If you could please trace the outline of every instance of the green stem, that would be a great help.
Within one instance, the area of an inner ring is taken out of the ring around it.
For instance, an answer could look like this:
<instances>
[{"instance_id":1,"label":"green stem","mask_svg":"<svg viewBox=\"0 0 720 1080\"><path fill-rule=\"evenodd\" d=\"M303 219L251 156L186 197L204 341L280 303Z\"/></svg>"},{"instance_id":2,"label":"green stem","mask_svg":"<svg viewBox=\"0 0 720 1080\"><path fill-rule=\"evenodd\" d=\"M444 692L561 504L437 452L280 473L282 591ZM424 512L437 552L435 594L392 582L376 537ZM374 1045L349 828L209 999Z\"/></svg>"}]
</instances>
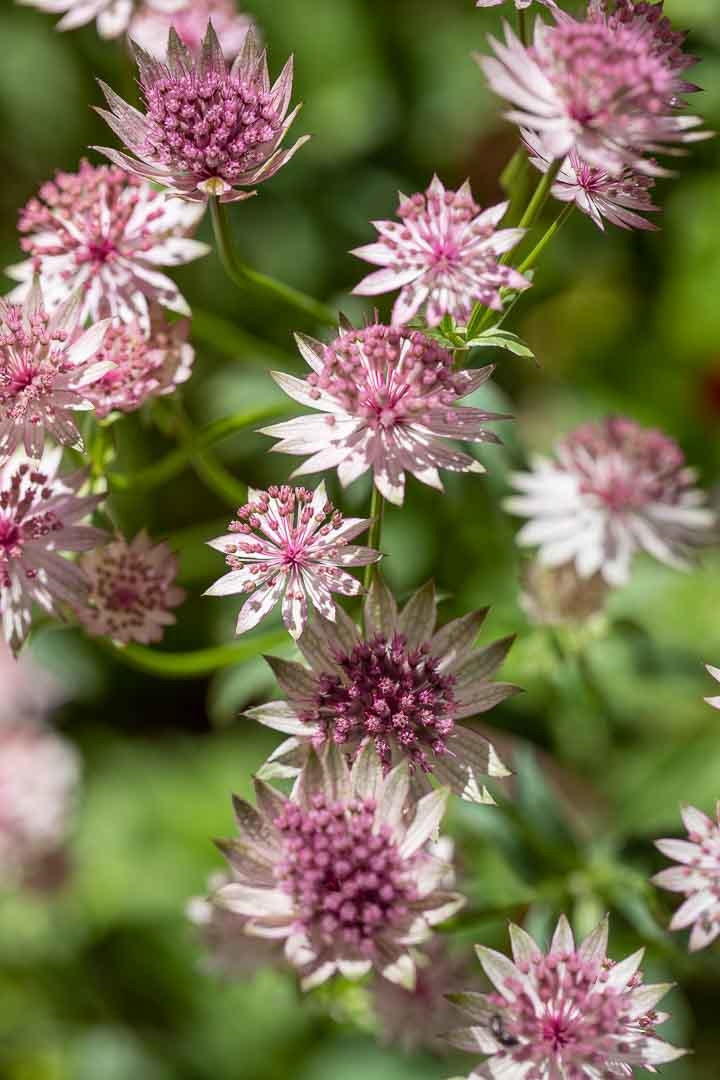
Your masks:
<instances>
[{"instance_id":1,"label":"green stem","mask_svg":"<svg viewBox=\"0 0 720 1080\"><path fill-rule=\"evenodd\" d=\"M337 316L330 308L318 301L274 278L246 266L238 260L233 244L225 205L219 202L218 197L214 196L209 200L212 223L219 257L229 278L243 291L251 284L273 295L316 321L333 327L337 327Z\"/></svg>"},{"instance_id":2,"label":"green stem","mask_svg":"<svg viewBox=\"0 0 720 1080\"><path fill-rule=\"evenodd\" d=\"M525 10L518 9L517 14L517 27L518 35L523 45L527 46L529 41L529 27L528 12Z\"/></svg>"},{"instance_id":3,"label":"green stem","mask_svg":"<svg viewBox=\"0 0 720 1080\"><path fill-rule=\"evenodd\" d=\"M381 539L384 511L384 499L377 487L373 486L371 498L370 512L369 516L372 520L368 535L368 547L378 551ZM364 576L364 588L368 589L378 568L378 563L366 565Z\"/></svg>"},{"instance_id":4,"label":"green stem","mask_svg":"<svg viewBox=\"0 0 720 1080\"><path fill-rule=\"evenodd\" d=\"M283 630L253 636L230 644L206 648L190 652L164 652L135 644L119 647L106 640L99 641L100 646L118 661L136 670L162 678L175 679L206 677L221 669L252 659L287 643L287 633Z\"/></svg>"},{"instance_id":5,"label":"green stem","mask_svg":"<svg viewBox=\"0 0 720 1080\"><path fill-rule=\"evenodd\" d=\"M278 404L254 409L224 417L208 425L184 445L172 451L160 461L135 472L128 473L110 472L107 477L109 490L120 493L130 492L134 494L146 492L162 485L181 473L188 464L218 442L244 429L286 413L287 405ZM245 490L243 486L241 502L245 497ZM232 504L237 506L237 500L233 496Z\"/></svg>"},{"instance_id":6,"label":"green stem","mask_svg":"<svg viewBox=\"0 0 720 1080\"><path fill-rule=\"evenodd\" d=\"M534 225L541 213L550 195L552 187L563 163L563 159L556 159L541 178L519 223L520 228L528 229Z\"/></svg>"},{"instance_id":7,"label":"green stem","mask_svg":"<svg viewBox=\"0 0 720 1080\"><path fill-rule=\"evenodd\" d=\"M180 400L179 394L174 396L175 411L175 419L181 443L193 452L191 463L196 473L209 489L230 506L235 508L244 503L247 497L247 485L237 481L229 470L224 467L211 451L196 453L193 445L197 436Z\"/></svg>"},{"instance_id":8,"label":"green stem","mask_svg":"<svg viewBox=\"0 0 720 1080\"><path fill-rule=\"evenodd\" d=\"M548 228L543 236L530 253L517 268L520 273L524 273L535 266L545 248L559 231L570 216L574 209L574 202L570 202L563 209L556 219Z\"/></svg>"}]
</instances>

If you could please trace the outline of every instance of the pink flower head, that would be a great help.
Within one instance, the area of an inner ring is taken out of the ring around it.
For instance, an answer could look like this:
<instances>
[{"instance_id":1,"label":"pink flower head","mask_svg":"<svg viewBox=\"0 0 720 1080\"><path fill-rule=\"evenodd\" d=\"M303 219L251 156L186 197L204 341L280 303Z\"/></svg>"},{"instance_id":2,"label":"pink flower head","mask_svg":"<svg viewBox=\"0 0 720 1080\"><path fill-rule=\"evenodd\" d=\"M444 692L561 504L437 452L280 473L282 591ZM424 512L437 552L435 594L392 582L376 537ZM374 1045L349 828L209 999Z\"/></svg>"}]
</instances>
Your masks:
<instances>
[{"instance_id":1,"label":"pink flower head","mask_svg":"<svg viewBox=\"0 0 720 1080\"><path fill-rule=\"evenodd\" d=\"M40 286L36 279L22 306L0 300L0 462L7 460L17 447L23 446L28 456L39 458L48 435L62 444L81 448L82 444L73 413L92 408L85 390L113 365L102 357L100 352L109 321L100 321L83 333L80 329L80 296L75 293L50 316L46 311Z\"/></svg>"},{"instance_id":2,"label":"pink flower head","mask_svg":"<svg viewBox=\"0 0 720 1080\"><path fill-rule=\"evenodd\" d=\"M720 935L720 801L716 808L716 821L692 806L686 806L681 810L683 822L688 833L687 840L663 839L656 841L656 848L677 864L656 874L652 880L659 887L685 895L685 899L672 918L670 930L679 930L692 927L689 942L689 950L696 951L706 947Z\"/></svg>"},{"instance_id":3,"label":"pink flower head","mask_svg":"<svg viewBox=\"0 0 720 1080\"><path fill-rule=\"evenodd\" d=\"M150 333L145 333L138 321L111 326L105 337L102 354L114 364L100 379L87 389L87 396L99 418L103 419L114 412L130 413L139 409L149 400L172 393L178 386L189 379L194 361L194 350L187 340L190 327L189 321L182 319L168 324L160 308L153 306L150 311Z\"/></svg>"},{"instance_id":4,"label":"pink flower head","mask_svg":"<svg viewBox=\"0 0 720 1080\"><path fill-rule=\"evenodd\" d=\"M352 254L384 268L367 276L353 291L360 295L376 295L401 288L393 309L393 324L405 324L424 307L428 324L435 327L447 313L459 323L467 322L476 301L495 310L502 310L500 288L527 289L531 283L513 268L500 264L500 257L515 246L524 235L524 229L496 229L509 205L505 202L484 211L474 202L468 181L457 192L447 191L436 175L425 193L407 197L401 194L398 212L401 222L377 221L373 223L380 236L379 241L354 250Z\"/></svg>"},{"instance_id":5,"label":"pink flower head","mask_svg":"<svg viewBox=\"0 0 720 1080\"><path fill-rule=\"evenodd\" d=\"M330 346L301 335L295 336L301 353L313 372L304 381L286 373L271 373L282 389L300 404L322 411L320 416L304 416L262 429L262 433L281 439L274 451L311 456L293 475L313 473L336 467L341 484L345 486L372 468L376 487L391 503L403 504L406 470L424 483L443 491L439 470L484 473L483 466L467 454L447 448L443 439L462 440L475 443L499 442L498 437L484 428L486 422L510 418L472 407L455 408L458 402L488 381L494 367L457 371L451 354L420 332L374 324L358 331L346 323Z\"/></svg>"},{"instance_id":6,"label":"pink flower head","mask_svg":"<svg viewBox=\"0 0 720 1080\"><path fill-rule=\"evenodd\" d=\"M525 47L506 23L504 44L490 37L495 56L477 58L493 90L512 105L507 118L541 137L548 154L557 161L572 152L589 165L619 177L627 166L653 176L664 173L648 155L664 150L673 154L678 146L707 136L694 130L701 124L700 118L680 113L677 100L678 80L676 67L658 46L644 24L591 18L581 23L565 15L552 27L537 19L532 47Z\"/></svg>"},{"instance_id":7,"label":"pink flower head","mask_svg":"<svg viewBox=\"0 0 720 1080\"><path fill-rule=\"evenodd\" d=\"M130 542L119 536L106 545L81 557L79 566L87 581L88 591L84 603L75 610L79 620L91 637L106 637L123 646L131 642L146 644L161 641L166 627L177 622L171 610L180 605L185 597L185 591L175 585L179 567L177 558L163 542L155 546L143 530Z\"/></svg>"},{"instance_id":8,"label":"pink flower head","mask_svg":"<svg viewBox=\"0 0 720 1080\"><path fill-rule=\"evenodd\" d=\"M57 857L64 845L80 773L80 761L71 743L39 725L14 718L0 724L0 887L15 886L26 883L38 875L43 863Z\"/></svg>"},{"instance_id":9,"label":"pink flower head","mask_svg":"<svg viewBox=\"0 0 720 1080\"><path fill-rule=\"evenodd\" d=\"M210 541L208 545L224 554L230 570L206 591L205 595L222 596L246 592L251 594L240 611L236 631L239 635L254 627L282 600L282 618L289 632L296 639L302 633L308 618L308 601L329 620L334 620L336 611L330 594L357 595L361 590L360 582L344 571L346 567L364 566L379 561L379 552L348 542L369 528L370 519L345 519L327 499L325 486L322 482L313 492L301 487L273 486L266 491L248 490L248 503L237 511L237 519L229 524L230 533Z\"/></svg>"},{"instance_id":10,"label":"pink flower head","mask_svg":"<svg viewBox=\"0 0 720 1080\"><path fill-rule=\"evenodd\" d=\"M160 268L181 265L208 253L209 246L190 237L202 215L203 208L165 197L147 182L115 166L94 166L83 160L77 173L58 172L21 211L19 225L22 246L29 260L9 268L7 274L21 283L9 296L10 300L24 300L34 275L39 275L48 308L53 310L79 288L83 295L81 321L115 315L127 323L139 318L147 329L150 304L154 302L188 317L191 310L175 284Z\"/></svg>"},{"instance_id":11,"label":"pink flower head","mask_svg":"<svg viewBox=\"0 0 720 1080\"><path fill-rule=\"evenodd\" d=\"M33 604L37 604L48 613L58 615L61 604L80 605L87 591L84 575L77 564L62 557L61 553L88 551L104 541L106 535L100 530L80 523L98 506L101 497L77 495L87 478L83 471L61 476L57 474L62 455L61 448L46 449L40 462L31 462L19 454L0 468L0 602L5 640L16 651L29 632Z\"/></svg>"},{"instance_id":12,"label":"pink flower head","mask_svg":"<svg viewBox=\"0 0 720 1080\"><path fill-rule=\"evenodd\" d=\"M353 762L368 745L374 750L385 772L403 760L408 763L417 789L427 788L430 775L470 802L493 803L483 778L509 775L490 742L464 723L467 718L483 713L519 690L510 684L489 681L512 645L512 636L477 650L473 646L488 609L472 612L436 630L437 607L432 582L416 593L399 614L391 591L376 577L366 598L364 614L365 635L339 607L332 622L319 616L300 638L297 645L311 668L275 658L267 658L288 700L271 702L249 710L247 715L292 737L274 752L261 776L292 775L294 763L303 761L311 746L318 749L332 742Z\"/></svg>"},{"instance_id":13,"label":"pink flower head","mask_svg":"<svg viewBox=\"0 0 720 1080\"><path fill-rule=\"evenodd\" d=\"M513 961L491 948L475 947L485 973L495 989L489 994L452 994L449 999L471 1018L472 1026L453 1031L447 1041L462 1050L483 1056L483 1063L471 1074L471 1080L506 1077L511 1080L582 1080L633 1077L637 1068L655 1072L655 1066L672 1061L686 1053L657 1037L655 1029L668 1015L655 1012L655 1005L671 988L670 984L644 985L641 971L642 949L618 963L607 958L608 922L605 918L578 948L566 917L561 915L548 952L544 954L530 935L515 925L510 926Z\"/></svg>"},{"instance_id":14,"label":"pink flower head","mask_svg":"<svg viewBox=\"0 0 720 1080\"><path fill-rule=\"evenodd\" d=\"M254 936L246 931L250 919L218 906L205 896L194 896L186 904L186 914L191 923L196 927L200 938L207 951L207 956L204 966L210 972L227 976L247 979L263 967L280 965L283 961L282 944L271 939ZM220 873L212 876L208 884L208 891L213 894L236 879L232 875Z\"/></svg>"},{"instance_id":15,"label":"pink flower head","mask_svg":"<svg viewBox=\"0 0 720 1080\"><path fill-rule=\"evenodd\" d=\"M280 146L300 107L287 114L292 88L293 65L291 57L274 85L270 85L266 55L259 50L253 30L248 30L243 48L228 71L216 33L209 22L200 57L197 61L172 28L169 33L167 63L160 62L136 46L140 83L145 102L145 115L125 102L108 87L101 84L111 111L97 110L134 156L108 148L99 148L113 162L187 200L204 203L212 195L227 203L247 198L252 192L239 190L267 180L286 164L308 137L302 137L288 150Z\"/></svg>"},{"instance_id":16,"label":"pink flower head","mask_svg":"<svg viewBox=\"0 0 720 1080\"><path fill-rule=\"evenodd\" d=\"M134 6L134 0L19 0L19 2L53 14L64 14L57 25L57 29L63 31L75 29L96 19L98 33L104 38L109 39L118 37L128 26Z\"/></svg>"},{"instance_id":17,"label":"pink flower head","mask_svg":"<svg viewBox=\"0 0 720 1080\"><path fill-rule=\"evenodd\" d=\"M447 888L449 867L429 849L445 812L448 789L437 789L411 805L409 773L403 764L384 777L370 753L360 755L351 772L340 750L331 743L321 758L311 755L289 800L257 779L257 810L243 800L234 800L241 839L221 845L237 879L218 890L213 899L217 905L248 919L246 933L285 941L286 960L301 974L303 989L310 989L339 972L347 978L360 978L374 968L389 980L413 988L415 981L414 949L431 937L433 927L453 915L463 905L463 898Z\"/></svg>"},{"instance_id":18,"label":"pink flower head","mask_svg":"<svg viewBox=\"0 0 720 1080\"><path fill-rule=\"evenodd\" d=\"M504 3L506 0L476 0L476 7L486 8L498 6ZM533 0L514 0L515 7L519 10L523 10L528 8L532 4ZM553 11L557 10L557 6L554 0L536 0Z\"/></svg>"},{"instance_id":19,"label":"pink flower head","mask_svg":"<svg viewBox=\"0 0 720 1080\"><path fill-rule=\"evenodd\" d=\"M572 150L562 164L552 188L552 197L565 202L572 202L595 223L598 228L604 231L606 221L625 229L653 230L658 227L641 215L659 211L659 207L653 203L651 193L654 183L654 179L626 165L617 176L588 164ZM541 137L528 131L523 131L523 138L529 150L531 163L545 174L552 164L552 156L545 148Z\"/></svg>"},{"instance_id":20,"label":"pink flower head","mask_svg":"<svg viewBox=\"0 0 720 1080\"><path fill-rule=\"evenodd\" d=\"M27 651L19 658L15 657L6 644L4 638L0 638L0 729L4 725L22 720L40 721L63 700L63 694L60 686L51 675L33 661Z\"/></svg>"},{"instance_id":21,"label":"pink flower head","mask_svg":"<svg viewBox=\"0 0 720 1080\"><path fill-rule=\"evenodd\" d=\"M720 668L714 667L710 665L706 665L706 670L716 681L720 682ZM716 696L714 697L708 697L704 699L708 704L717 709L720 709L720 696Z\"/></svg>"},{"instance_id":22,"label":"pink flower head","mask_svg":"<svg viewBox=\"0 0 720 1080\"><path fill-rule=\"evenodd\" d=\"M676 442L657 430L644 428L628 418L614 417L579 427L557 445L555 459L535 458L532 471L513 474L512 486L521 493L504 501L507 511L530 519L516 537L520 545L539 545L539 560L548 567L573 562L581 579L600 573L608 584L615 586L627 583L633 555L641 549L671 567L686 569L695 549L713 541L717 531L717 515L704 505L706 496L695 486L696 473L686 466L684 456Z\"/></svg>"},{"instance_id":23,"label":"pink flower head","mask_svg":"<svg viewBox=\"0 0 720 1080\"><path fill-rule=\"evenodd\" d=\"M131 40L149 54L161 60L166 60L169 30L173 27L181 40L195 56L199 56L207 25L211 20L226 59L233 60L241 50L249 29L254 26L251 16L238 12L235 0L186 0L170 8L160 7L151 0L147 0L138 7L132 18L128 33Z\"/></svg>"}]
</instances>

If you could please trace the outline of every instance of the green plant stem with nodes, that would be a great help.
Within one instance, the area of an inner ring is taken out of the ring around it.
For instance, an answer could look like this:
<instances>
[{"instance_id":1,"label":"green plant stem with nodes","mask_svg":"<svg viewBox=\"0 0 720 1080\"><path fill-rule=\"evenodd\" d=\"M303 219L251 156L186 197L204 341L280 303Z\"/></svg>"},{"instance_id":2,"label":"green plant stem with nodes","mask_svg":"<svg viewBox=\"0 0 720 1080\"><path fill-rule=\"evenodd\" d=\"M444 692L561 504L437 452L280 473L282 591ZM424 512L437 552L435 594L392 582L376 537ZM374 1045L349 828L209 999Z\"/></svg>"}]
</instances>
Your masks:
<instances>
[{"instance_id":1,"label":"green plant stem with nodes","mask_svg":"<svg viewBox=\"0 0 720 1080\"><path fill-rule=\"evenodd\" d=\"M110 472L107 477L109 490L118 493L131 492L135 494L150 491L167 482L182 472L185 467L211 447L226 438L256 424L283 415L287 412L287 404L277 404L236 413L213 422L192 437L187 427L187 441L158 462L137 471L128 473ZM246 498L246 489L244 484L227 493L231 505L238 505L238 495L242 495L241 502Z\"/></svg>"},{"instance_id":2,"label":"green plant stem with nodes","mask_svg":"<svg viewBox=\"0 0 720 1080\"><path fill-rule=\"evenodd\" d=\"M368 547L378 551L381 540L385 499L373 484L371 499L370 512L369 516L372 520L368 535ZM364 586L366 590L371 586L374 577L378 572L378 563L372 563L365 566L364 579Z\"/></svg>"},{"instance_id":3,"label":"green plant stem with nodes","mask_svg":"<svg viewBox=\"0 0 720 1080\"><path fill-rule=\"evenodd\" d=\"M316 321L332 327L337 326L337 315L332 309L311 297L276 279L246 266L239 261L234 248L225 204L220 203L216 196L212 196L209 201L212 224L219 257L228 276L238 288L244 291L250 285L269 293Z\"/></svg>"}]
</instances>

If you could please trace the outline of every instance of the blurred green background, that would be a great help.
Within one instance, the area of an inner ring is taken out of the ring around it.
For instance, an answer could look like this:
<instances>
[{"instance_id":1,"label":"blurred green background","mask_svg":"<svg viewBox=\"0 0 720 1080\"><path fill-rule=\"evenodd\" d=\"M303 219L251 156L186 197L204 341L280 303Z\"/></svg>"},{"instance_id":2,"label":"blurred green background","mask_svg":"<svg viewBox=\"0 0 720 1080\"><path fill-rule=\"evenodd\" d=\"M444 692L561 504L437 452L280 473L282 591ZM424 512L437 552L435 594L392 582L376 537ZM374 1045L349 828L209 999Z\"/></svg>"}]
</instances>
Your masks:
<instances>
[{"instance_id":1,"label":"blurred green background","mask_svg":"<svg viewBox=\"0 0 720 1080\"><path fill-rule=\"evenodd\" d=\"M661 233L599 232L584 216L573 217L546 256L534 288L518 304L511 326L533 346L539 364L500 354L493 398L519 417L504 429L505 447L480 450L489 476L449 477L445 499L412 483L403 511L389 510L383 543L387 576L401 597L433 574L445 596L444 617L491 603L485 639L513 631L519 635L503 675L528 690L490 715L521 767L520 796L528 827L515 832L490 808L455 813L471 906L457 939L504 945L506 912L544 933L560 905L586 930L607 907L613 910L613 954L648 944L650 974L678 981L667 1036L697 1052L662 1072L674 1080L718 1080L720 960L717 948L689 961L682 940L661 933L671 908L643 884L662 863L650 841L678 831L681 800L710 810L720 791L720 725L701 697L712 691L701 664L720 663L720 556L710 553L696 572L685 576L641 560L631 585L613 598L610 624L586 644L598 692L587 691L574 662L560 666L544 634L530 627L519 608L513 525L498 508L509 469L580 421L618 410L675 435L710 489L718 483L720 466L720 143L700 145L659 190ZM135 670L71 630L45 629L34 638L35 652L66 684L73 698L56 719L84 756L85 774L72 848L73 878L54 899L7 895L0 899L0 1075L11 1080L361 1080L433 1080L471 1069L472 1061L383 1051L340 1001L330 1021L325 1002L301 1001L289 977L272 971L236 984L202 972L202 951L184 917L184 903L222 863L209 838L232 833L229 792L242 791L275 740L236 716L240 708L275 691L259 657L206 679L170 680ZM397 192L422 190L435 170L449 186L469 176L481 204L500 200L497 176L515 144L470 55L501 15L475 10L472 0L309 0L301 4L247 0L270 46L273 71L295 51L298 98L306 103L296 128L315 135L309 146L253 200L230 211L238 247L247 261L360 317L369 308L347 294L367 269L346 251L373 238L369 219L393 216ZM122 44L101 42L92 26L66 35L54 32L53 17L0 0L0 266L17 260L16 211L57 168L74 169L87 146L114 138L90 109L101 100L95 77L132 94L132 71ZM197 426L236 410L281 400L265 369L300 370L289 332L314 329L256 295L238 295L212 256L176 274L195 311L196 369L183 394L186 411ZM202 543L223 530L233 511L190 470L154 493L114 497L115 514L129 536L143 526L178 547L189 598L162 649L191 650L232 640L235 601L202 600L201 593L221 571L220 559ZM720 127L720 28L716 0L666 0L667 14L691 32L691 51L702 58L695 78L706 90L693 101L711 127ZM236 478L258 485L287 478L291 459L267 454L268 439L245 433L223 443L218 453ZM140 417L119 425L120 464L127 470L160 458L174 443ZM370 489L360 481L342 498L343 509L364 512ZM534 770L522 740L534 743L548 769ZM549 828L550 855L535 833Z\"/></svg>"}]
</instances>

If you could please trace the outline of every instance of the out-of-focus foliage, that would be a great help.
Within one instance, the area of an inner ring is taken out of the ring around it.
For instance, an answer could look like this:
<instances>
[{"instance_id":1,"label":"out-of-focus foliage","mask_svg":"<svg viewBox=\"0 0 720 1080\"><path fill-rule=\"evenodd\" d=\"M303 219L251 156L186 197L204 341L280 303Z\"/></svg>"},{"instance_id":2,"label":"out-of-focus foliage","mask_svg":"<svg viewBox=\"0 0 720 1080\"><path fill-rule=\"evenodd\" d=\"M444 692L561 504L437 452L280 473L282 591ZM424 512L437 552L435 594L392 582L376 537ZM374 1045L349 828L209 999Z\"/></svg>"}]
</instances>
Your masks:
<instances>
[{"instance_id":1,"label":"out-of-focus foliage","mask_svg":"<svg viewBox=\"0 0 720 1080\"><path fill-rule=\"evenodd\" d=\"M601 233L576 214L549 250L533 288L517 305L512 325L538 360L497 351L497 383L490 406L517 413L517 426L503 425L504 447L480 449L490 475L448 478L446 499L415 484L402 511L388 509L383 543L386 575L401 597L433 573L445 598L445 617L492 603L488 635L519 634L502 676L527 690L491 714L519 774L516 820L485 807L460 808L453 816L472 904L455 929L461 940L503 945L506 912L543 934L562 904L584 931L609 907L617 956L645 942L651 976L677 980L666 1037L697 1052L661 1072L672 1080L717 1080L720 1053L720 955L716 949L692 960L662 930L669 909L645 882L660 863L649 841L679 830L678 804L684 800L709 810L720 791L720 717L701 700L709 690L702 662L720 663L720 557L709 555L699 571L685 576L646 562L612 603L609 625L585 644L596 692L589 691L575 661L561 666L546 636L530 627L519 607L513 524L499 509L509 469L583 419L617 410L672 433L711 488L720 478L720 145L715 140L678 161L678 179L661 183L662 233ZM231 832L229 792L242 791L274 741L236 713L272 691L272 679L260 659L228 668L212 679L166 680L131 669L72 631L46 630L36 636L36 654L66 682L74 698L58 720L85 755L85 778L67 887L52 901L9 896L0 901L0 1073L12 1080L376 1080L435 1080L462 1070L468 1063L380 1050L347 1008L335 1024L318 1004L300 1001L289 977L271 971L238 985L207 974L182 908L222 863L209 838ZM314 133L313 142L254 199L231 211L236 242L246 261L357 315L369 309L347 294L365 271L346 251L373 238L369 219L392 216L398 191L422 190L436 169L448 185L469 176L479 202L498 201L497 177L514 144L469 54L502 16L475 10L472 0L311 0L299 4L248 0L277 63L295 51L298 96L307 102L297 126ZM133 73L122 44L100 42L93 27L58 35L51 17L0 0L0 176L0 260L17 261L16 211L56 168L74 168L85 147L109 137L89 107L100 102L95 76L133 94ZM176 274L195 310L196 367L182 405L197 427L235 411L283 403L266 369L300 370L289 334L300 323L256 294L238 295L213 257ZM202 600L201 592L221 572L220 557L202 544L223 530L233 512L188 469L154 492L116 495L117 520L129 536L143 526L179 549L188 600L162 648L191 651L232 641L235 602ZM707 89L698 106L711 128L720 128L720 29L716 0L667 0L668 15L692 31L691 50L703 58L694 78ZM220 445L221 459L238 479L259 486L287 477L288 460L266 453L270 440L245 431ZM138 414L120 426L120 467L144 466L174 445ZM360 482L343 499L348 513L365 512L370 490Z\"/></svg>"}]
</instances>

